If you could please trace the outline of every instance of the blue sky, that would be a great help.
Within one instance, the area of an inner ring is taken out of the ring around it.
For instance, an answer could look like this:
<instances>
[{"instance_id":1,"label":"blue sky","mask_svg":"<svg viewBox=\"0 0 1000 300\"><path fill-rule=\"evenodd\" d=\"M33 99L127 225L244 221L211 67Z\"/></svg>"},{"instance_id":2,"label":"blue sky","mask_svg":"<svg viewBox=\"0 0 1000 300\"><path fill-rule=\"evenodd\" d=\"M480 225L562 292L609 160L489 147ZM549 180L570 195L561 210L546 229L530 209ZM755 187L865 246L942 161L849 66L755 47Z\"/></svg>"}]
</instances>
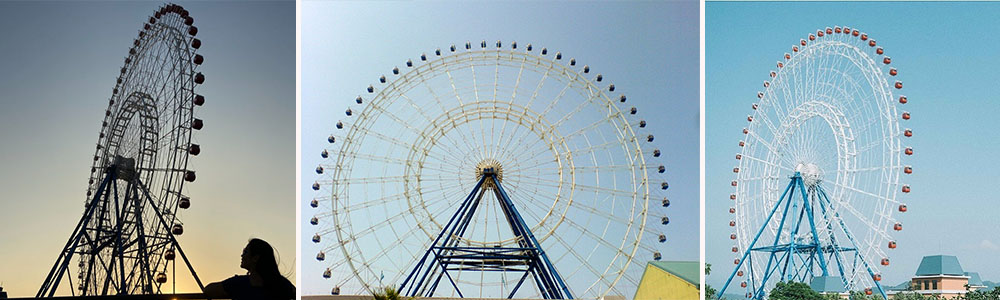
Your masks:
<instances>
[{"instance_id":1,"label":"blue sky","mask_svg":"<svg viewBox=\"0 0 1000 300\"><path fill-rule=\"evenodd\" d=\"M666 260L698 260L698 68L698 3L690 1L600 4L587 2L531 3L522 2L464 5L453 3L377 3L304 1L302 9L301 55L302 67L301 133L302 141L302 249L303 294L328 294L332 284L319 276L326 265L311 259L319 249L309 241L314 232L307 219L314 213L307 204L314 192L308 187L316 177L314 166L320 162L319 152L344 109L354 105L353 99L380 76L409 59L417 60L419 54L470 41L516 41L521 45L531 43L587 63L629 94L629 101L637 106L651 122L648 131L656 133L655 145L662 149L671 187L667 194L673 202L668 212L671 220L667 233L671 240L659 246Z\"/></svg>"},{"instance_id":2,"label":"blue sky","mask_svg":"<svg viewBox=\"0 0 1000 300\"><path fill-rule=\"evenodd\" d=\"M0 281L12 297L33 296L81 216L94 149L107 101L128 50L145 21L163 3L155 2L4 2L0 2L0 104L0 188L4 189L0 204ZM270 242L280 252L280 269L294 281L295 251L294 225L295 39L294 2L181 2L195 20L203 46L197 51L206 58L199 71L205 74L206 82L195 90L206 97L206 105L196 108L195 116L205 120L205 129L194 133L193 141L201 145L202 153L189 161L189 167L197 172L197 182L185 185L185 192L192 197L192 207L180 214L186 230L179 240L204 282L213 282L246 272L239 268L239 256L249 237L258 237ZM186 273L178 273L178 292L198 291Z\"/></svg>"},{"instance_id":3,"label":"blue sky","mask_svg":"<svg viewBox=\"0 0 1000 300\"><path fill-rule=\"evenodd\" d=\"M783 53L811 32L827 27L844 26L861 29L877 40L899 70L909 102L905 107L914 117L902 124L914 130L914 137L903 142L915 148L915 154L903 160L914 167L914 174L903 178L914 190L907 196L908 212L898 217L906 229L894 235L900 247L889 252L892 265L883 271L883 283L895 285L913 276L921 256L938 254L957 255L966 271L979 272L984 280L1000 281L1000 270L996 258L1000 253L1000 223L996 222L997 209L995 191L1000 165L994 155L1000 148L1000 134L996 129L996 114L1000 111L997 50L1000 45L995 29L1000 27L1000 3L953 3L931 2L899 3L760 2L750 3L708 2L705 13L706 131L706 260L713 265L713 273L705 282L719 288L733 268L728 235L730 181L743 125L760 85Z\"/></svg>"}]
</instances>

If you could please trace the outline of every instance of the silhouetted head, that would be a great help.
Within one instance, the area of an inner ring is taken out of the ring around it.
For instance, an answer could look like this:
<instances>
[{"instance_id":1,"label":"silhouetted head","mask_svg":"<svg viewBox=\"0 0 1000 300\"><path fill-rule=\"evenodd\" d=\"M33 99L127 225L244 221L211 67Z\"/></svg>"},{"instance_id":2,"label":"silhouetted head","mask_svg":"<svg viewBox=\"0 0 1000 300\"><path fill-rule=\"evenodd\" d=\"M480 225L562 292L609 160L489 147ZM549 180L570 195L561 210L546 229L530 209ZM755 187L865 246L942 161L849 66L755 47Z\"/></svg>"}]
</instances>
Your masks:
<instances>
[{"instance_id":1,"label":"silhouetted head","mask_svg":"<svg viewBox=\"0 0 1000 300\"><path fill-rule=\"evenodd\" d=\"M295 292L295 288L293 284L280 273L277 264L275 252L271 245L261 239L251 238L243 250L240 267L247 270L250 276L259 276L263 281L263 287L271 298L285 298L289 299L294 298Z\"/></svg>"},{"instance_id":2,"label":"silhouetted head","mask_svg":"<svg viewBox=\"0 0 1000 300\"><path fill-rule=\"evenodd\" d=\"M250 272L265 275L279 275L279 272L276 261L273 248L266 242L260 239L254 238L251 239L243 250L240 267Z\"/></svg>"}]
</instances>

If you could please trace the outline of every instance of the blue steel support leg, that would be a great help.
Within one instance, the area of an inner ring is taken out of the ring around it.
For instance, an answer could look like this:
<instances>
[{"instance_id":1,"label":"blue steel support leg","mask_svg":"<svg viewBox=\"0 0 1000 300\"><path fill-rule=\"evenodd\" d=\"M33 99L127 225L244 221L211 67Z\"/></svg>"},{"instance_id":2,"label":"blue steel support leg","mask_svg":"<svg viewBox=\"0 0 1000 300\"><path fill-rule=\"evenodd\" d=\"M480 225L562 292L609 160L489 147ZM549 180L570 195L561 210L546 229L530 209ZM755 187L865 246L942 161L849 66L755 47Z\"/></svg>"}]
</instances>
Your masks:
<instances>
[{"instance_id":1,"label":"blue steel support leg","mask_svg":"<svg viewBox=\"0 0 1000 300\"><path fill-rule=\"evenodd\" d=\"M427 297L431 297L435 292L443 275L445 275L461 297L462 293L458 290L457 283L451 277L448 271L446 263L441 261L442 257L445 257L444 251L448 251L448 254L453 254L455 250L447 250L443 247L453 247L458 245L459 239L452 240L451 237L461 237L464 233L465 229L469 222L484 194L485 191L480 184L477 196L474 197L472 202L465 205L460 209L458 221L453 227L449 222L450 232L441 242L441 246L434 245L430 248L434 255L431 262L436 262L441 271L434 283L428 288L424 294ZM426 270L425 274L429 274L434 273L433 269L435 266L431 266ZM424 281L422 280L416 286L422 286ZM460 231L456 236L456 230ZM449 230L446 226L445 230Z\"/></svg>"},{"instance_id":2,"label":"blue steel support leg","mask_svg":"<svg viewBox=\"0 0 1000 300\"><path fill-rule=\"evenodd\" d=\"M497 188L503 197L503 200L513 213L521 227L525 230L532 243L538 249L539 255L542 259L547 267L548 271L558 284L562 291L565 299L572 299L573 297L571 293L559 274L554 268L551 262L533 234L527 229L529 228L520 215L500 183L495 174L491 175ZM564 297L556 297L560 299ZM556 296L560 296L557 293Z\"/></svg>"},{"instance_id":3,"label":"blue steel support leg","mask_svg":"<svg viewBox=\"0 0 1000 300\"><path fill-rule=\"evenodd\" d=\"M527 236L528 229L522 227L513 210L512 203L508 205L507 199L503 193L502 194L499 188L494 189L495 196L500 203L500 207L516 238L521 240L521 247L530 248L535 248L531 241ZM529 270L535 281L540 284L536 285L539 289L545 299L558 299L563 297L557 291L556 283L552 279L550 275L546 271L546 266L542 265L542 262L538 260L532 260L529 264Z\"/></svg>"},{"instance_id":4,"label":"blue steel support leg","mask_svg":"<svg viewBox=\"0 0 1000 300\"><path fill-rule=\"evenodd\" d=\"M762 299L764 295L764 286L770 277L778 268L776 265L772 270L772 263L777 264L781 264L781 261L786 261L791 258L788 251L781 255L777 262L773 261L777 254L775 250L777 246L784 228L785 223L787 219L789 208L793 206L794 192L796 187L795 183L798 175L797 173L792 179L779 201L785 201L785 206L779 226L770 253L768 262L763 272L764 276L759 287L755 289L753 297L756 299ZM782 272L780 275L784 281L784 272ZM767 223L763 224L761 229L765 228Z\"/></svg>"},{"instance_id":5,"label":"blue steel support leg","mask_svg":"<svg viewBox=\"0 0 1000 300\"><path fill-rule=\"evenodd\" d=\"M818 257L823 276L828 276L827 266L825 259L822 254L822 250L815 225L814 214L811 207L807 192L802 181L800 179L798 183L800 188L803 199L805 209L808 216L809 223L813 241L815 248L816 252L815 256Z\"/></svg>"},{"instance_id":6,"label":"blue steel support leg","mask_svg":"<svg viewBox=\"0 0 1000 300\"><path fill-rule=\"evenodd\" d=\"M452 285L455 290L459 295L460 298L464 298L464 296L457 285L457 284L447 271L447 267L444 263L439 260L435 260L441 268L442 272L447 278ZM435 283L424 296L427 297L432 297L438 285L436 281ZM440 276L437 280L440 281Z\"/></svg>"},{"instance_id":7,"label":"blue steel support leg","mask_svg":"<svg viewBox=\"0 0 1000 300\"><path fill-rule=\"evenodd\" d=\"M474 197L482 185L485 179L483 176L463 202L459 209L451 219L425 253L421 260L414 268L401 285L399 289L401 291L407 291L411 298L417 296L415 290L405 290L406 285L409 283L410 279L417 280L413 276L423 267L428 257L432 252L433 248L445 234L447 230L461 213L464 208L468 205L470 200ZM418 285L415 281L414 286L420 286L426 277L426 272Z\"/></svg>"},{"instance_id":8,"label":"blue steel support leg","mask_svg":"<svg viewBox=\"0 0 1000 300\"><path fill-rule=\"evenodd\" d=\"M466 205L464 209L460 211L460 216L454 226L451 226L449 233L442 242L441 245L445 247L450 247L458 244L459 240L452 240L452 237L461 237L464 233L473 216L478 205L486 191L484 188L480 188L477 194L469 205ZM437 251L439 256L441 251Z\"/></svg>"},{"instance_id":9,"label":"blue steel support leg","mask_svg":"<svg viewBox=\"0 0 1000 300\"><path fill-rule=\"evenodd\" d=\"M794 190L790 196L789 201L793 201L793 210L798 211L799 213L798 217L795 221L795 223L791 230L790 235L787 258L784 262L781 273L782 277L781 281L789 281L791 276L787 271L789 262L791 262L794 270L794 259L796 251L796 241L795 237L798 233L804 213L804 209L799 211L798 207L798 203L793 200L794 196ZM797 172L792 184L798 186L796 181L801 181L801 178Z\"/></svg>"},{"instance_id":10,"label":"blue steel support leg","mask_svg":"<svg viewBox=\"0 0 1000 300\"><path fill-rule=\"evenodd\" d=\"M777 248L777 246L780 240L781 234L787 219L789 209L791 205L793 198L790 196L786 199L784 194L778 203L784 202L785 205L781 219L779 223L778 230L771 247L772 251L768 257L768 261L763 270L763 275L760 288L755 288L753 291L753 298L759 298L763 296L763 286L778 267L772 269L772 265L779 264L784 259L785 255L782 255L776 262L777 252L772 250ZM785 188L788 193L794 193L794 185L789 183L789 188ZM777 203L775 207L779 207ZM749 250L753 250L752 246Z\"/></svg>"},{"instance_id":11,"label":"blue steel support leg","mask_svg":"<svg viewBox=\"0 0 1000 300\"><path fill-rule=\"evenodd\" d=\"M754 267L752 263L747 263L748 267L747 270L749 282L748 286L749 288L749 292L747 293L756 293L756 289L757 285L756 283L759 278L754 277L753 275L755 271L754 272Z\"/></svg>"},{"instance_id":12,"label":"blue steel support leg","mask_svg":"<svg viewBox=\"0 0 1000 300\"><path fill-rule=\"evenodd\" d=\"M531 265L528 269L520 279L513 289L511 291L507 299L512 299L515 294L519 288L523 283L528 276L534 273L533 265L532 267Z\"/></svg>"},{"instance_id":13,"label":"blue steel support leg","mask_svg":"<svg viewBox=\"0 0 1000 300\"><path fill-rule=\"evenodd\" d=\"M482 199L486 189L480 189L478 193L471 205L468 205L462 213L465 216L452 228L451 232L442 243L446 247L450 247L457 246L460 241L456 238L453 243L450 237L455 236L462 237L470 222L473 215ZM462 293L458 289L457 283L452 279L447 269L447 264L440 260L444 251L449 251L449 254L454 253L454 250L449 250L438 248L433 259L433 260L437 262L441 269L441 273L430 287L425 296L430 297L434 294L442 277L441 275L446 275L452 285L461 297ZM457 235L454 234L457 229L459 231ZM427 272L431 272L429 268ZM435 247L430 248L434 249Z\"/></svg>"},{"instance_id":14,"label":"blue steel support leg","mask_svg":"<svg viewBox=\"0 0 1000 300\"><path fill-rule=\"evenodd\" d=\"M463 236L471 222L472 217L480 204L485 193L485 190L481 189L478 195L470 207L466 212L465 218L458 224L460 225L455 227L460 229L458 233L457 236ZM454 244L458 244L458 240L455 240Z\"/></svg>"},{"instance_id":15,"label":"blue steel support leg","mask_svg":"<svg viewBox=\"0 0 1000 300\"><path fill-rule=\"evenodd\" d=\"M739 262L730 275L721 290L719 290L718 299L721 299L732 280L749 255L751 250L758 240L760 236L766 227L762 225L752 241L748 246ZM765 221L764 224L769 223L785 197L788 193L792 185L788 185L782 195L772 209ZM752 278L754 274L751 272L748 276Z\"/></svg>"},{"instance_id":16,"label":"blue steel support leg","mask_svg":"<svg viewBox=\"0 0 1000 300\"><path fill-rule=\"evenodd\" d=\"M839 274L845 287L849 286L848 285L847 279L843 268L844 260L841 254L841 251L833 251L834 258L836 261L838 268ZM825 202L826 195L821 188L817 186L814 194L820 206L821 212L825 217L827 213ZM838 247L832 223L828 221L827 228L829 233L830 239L835 249Z\"/></svg>"},{"instance_id":17,"label":"blue steel support leg","mask_svg":"<svg viewBox=\"0 0 1000 300\"><path fill-rule=\"evenodd\" d=\"M485 259L499 255L500 259L527 259L527 270L509 297L512 297L530 274L545 298L557 298L572 297L567 287L555 270L553 265L504 190L495 173L484 172L483 176L435 240L429 249L400 286L400 290L411 296L432 296L441 279L447 277L460 296L464 296L448 271L448 266L452 260ZM488 188L493 189L496 197L515 236L520 241L517 248L527 254L514 255L499 253L483 252L474 249L470 254L452 255L457 251L470 251L465 248L452 245L452 237L460 237L464 234L483 195ZM429 291L424 285L434 268L440 268L441 270ZM486 261L481 261L472 268L484 271L493 270ZM492 185L486 187L487 182ZM483 254L486 258L480 258Z\"/></svg>"},{"instance_id":18,"label":"blue steel support leg","mask_svg":"<svg viewBox=\"0 0 1000 300\"><path fill-rule=\"evenodd\" d=\"M531 230L521 226L523 224L517 219L519 217L513 207L512 201L509 201L509 197L505 196L505 191L501 192L502 186L494 190L495 196L500 203L500 207L507 221L510 225L515 237L521 239L522 247L531 248L536 247L528 236ZM547 272L548 268L541 261L533 260L529 264L529 271L525 275L531 274L544 298L551 299L559 299L564 297L558 291L557 282L554 282L552 276Z\"/></svg>"},{"instance_id":19,"label":"blue steel support leg","mask_svg":"<svg viewBox=\"0 0 1000 300\"><path fill-rule=\"evenodd\" d=\"M750 252L749 251L745 251L738 264L737 265L736 270L734 270L727 280L723 287L719 292L717 298L719 300L721 300L725 290L728 286L733 278L735 277L736 273L739 268L746 260ZM748 276L752 276L752 274L748 274Z\"/></svg>"},{"instance_id":20,"label":"blue steel support leg","mask_svg":"<svg viewBox=\"0 0 1000 300\"><path fill-rule=\"evenodd\" d=\"M446 271L447 270L442 270L442 272L436 274L438 274L438 275L429 288L430 292L424 293L425 295L430 294L432 295L433 293L436 289L444 275Z\"/></svg>"},{"instance_id":21,"label":"blue steel support leg","mask_svg":"<svg viewBox=\"0 0 1000 300\"><path fill-rule=\"evenodd\" d=\"M527 234L530 230L522 227L517 218L516 213L513 209L512 202L507 203L508 198L501 192L500 187L494 190L495 196L500 203L500 207L507 221L510 225L515 237L521 240L523 244L522 247L529 248L535 248L530 239L528 239ZM557 283L553 281L552 276L546 272L546 266L542 265L540 261L536 260L532 260L529 264L529 269L534 271L530 272L536 281L542 283L538 286L545 299L557 299L564 298L557 291Z\"/></svg>"},{"instance_id":22,"label":"blue steel support leg","mask_svg":"<svg viewBox=\"0 0 1000 300\"><path fill-rule=\"evenodd\" d=\"M462 237L468 227L475 212L485 193L485 189L479 189L478 193L471 204L465 206L460 210L458 223L452 227L449 233L441 243L443 247L453 247L458 246L459 239L452 240L451 237L455 236ZM424 294L428 297L432 297L445 274L454 288L458 290L457 284L453 281L448 273L447 264L441 261L441 257L445 257L445 252L450 255L454 253L454 250L449 250L439 247L435 244L430 248L433 252L434 256L431 261L436 262L441 271L433 282ZM432 270L434 266L430 266L426 272L429 273L434 273ZM416 286L422 285L422 281ZM457 235L454 231L458 231Z\"/></svg>"},{"instance_id":23,"label":"blue steel support leg","mask_svg":"<svg viewBox=\"0 0 1000 300\"><path fill-rule=\"evenodd\" d=\"M542 298L549 298L552 296L548 294L544 290L542 282L540 280L539 275L538 277L537 274L535 276L531 276L534 281L536 286L541 290L542 294L544 297Z\"/></svg>"},{"instance_id":24,"label":"blue steel support leg","mask_svg":"<svg viewBox=\"0 0 1000 300\"><path fill-rule=\"evenodd\" d=\"M546 254L520 215L502 186L497 180L497 190L502 200L506 205L512 216L515 220L522 234L526 234L529 239L525 239L537 250L538 254L541 258L544 265L536 266L535 273L541 276L541 277L548 287L548 291L551 297L555 299L566 298L572 299L572 296L562 279L548 258ZM493 175L496 181L496 175Z\"/></svg>"},{"instance_id":25,"label":"blue steel support leg","mask_svg":"<svg viewBox=\"0 0 1000 300\"><path fill-rule=\"evenodd\" d=\"M862 263L865 267L870 276L870 277L883 299L888 299L887 295L884 290L879 281L874 281L874 273L866 260L862 256L861 258ZM839 216L839 212L835 214L840 224L843 231L853 245L856 250L857 248L857 244L852 235L848 230L843 221ZM823 198L832 208L832 204L826 196L825 192L821 188L819 191ZM856 252L856 256L860 256L860 254Z\"/></svg>"},{"instance_id":26,"label":"blue steel support leg","mask_svg":"<svg viewBox=\"0 0 1000 300\"><path fill-rule=\"evenodd\" d=\"M530 267L532 275L536 282L540 282L539 289L546 299L555 299L572 298L557 272L548 260L539 243L534 238L527 226L523 221L506 192L502 189L502 185L495 189L495 196L501 202L500 206L516 237L520 239L523 244L522 247L532 248L536 249L535 255L541 258L530 261ZM563 293L566 293L565 298Z\"/></svg>"}]
</instances>

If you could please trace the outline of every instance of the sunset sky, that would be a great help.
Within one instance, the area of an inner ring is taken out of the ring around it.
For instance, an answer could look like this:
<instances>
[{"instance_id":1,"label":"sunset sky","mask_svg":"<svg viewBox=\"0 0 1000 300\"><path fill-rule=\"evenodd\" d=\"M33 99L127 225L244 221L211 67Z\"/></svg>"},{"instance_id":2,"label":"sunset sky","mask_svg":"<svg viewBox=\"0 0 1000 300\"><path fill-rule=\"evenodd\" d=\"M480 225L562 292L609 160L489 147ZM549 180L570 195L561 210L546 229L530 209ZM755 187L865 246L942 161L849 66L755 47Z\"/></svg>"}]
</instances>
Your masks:
<instances>
[{"instance_id":1,"label":"sunset sky","mask_svg":"<svg viewBox=\"0 0 1000 300\"><path fill-rule=\"evenodd\" d=\"M124 57L142 24L163 3L153 2L14 2L0 2L0 79L0 189L0 283L11 297L34 296L82 213L90 165L105 109ZM207 98L206 105L196 108L195 116L205 120L204 130L194 132L193 141L201 145L203 153L189 160L189 168L198 172L197 182L185 185L185 193L192 197L192 207L180 213L186 231L178 239L204 282L215 282L246 271L239 269L240 253L249 238L257 237L270 242L279 253L279 269L295 283L295 65L295 20L294 1L276 2L201 2L181 3L195 19L205 63L198 70L206 75L206 82L195 90ZM182 264L178 269L178 292L198 292ZM68 284L62 282L59 294L69 295Z\"/></svg>"}]
</instances>

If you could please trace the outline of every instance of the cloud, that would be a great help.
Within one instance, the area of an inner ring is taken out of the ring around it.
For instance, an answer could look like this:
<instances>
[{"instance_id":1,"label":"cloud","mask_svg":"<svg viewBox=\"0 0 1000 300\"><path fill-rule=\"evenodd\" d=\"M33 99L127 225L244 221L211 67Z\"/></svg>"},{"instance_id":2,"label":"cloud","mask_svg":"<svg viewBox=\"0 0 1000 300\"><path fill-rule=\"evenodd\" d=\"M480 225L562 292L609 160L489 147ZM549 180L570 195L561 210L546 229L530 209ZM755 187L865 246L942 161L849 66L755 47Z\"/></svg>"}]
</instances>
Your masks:
<instances>
[{"instance_id":1,"label":"cloud","mask_svg":"<svg viewBox=\"0 0 1000 300\"><path fill-rule=\"evenodd\" d=\"M988 240L985 240L985 239L981 241L980 246L981 248L989 250L1000 250L1000 246L999 246Z\"/></svg>"}]
</instances>

